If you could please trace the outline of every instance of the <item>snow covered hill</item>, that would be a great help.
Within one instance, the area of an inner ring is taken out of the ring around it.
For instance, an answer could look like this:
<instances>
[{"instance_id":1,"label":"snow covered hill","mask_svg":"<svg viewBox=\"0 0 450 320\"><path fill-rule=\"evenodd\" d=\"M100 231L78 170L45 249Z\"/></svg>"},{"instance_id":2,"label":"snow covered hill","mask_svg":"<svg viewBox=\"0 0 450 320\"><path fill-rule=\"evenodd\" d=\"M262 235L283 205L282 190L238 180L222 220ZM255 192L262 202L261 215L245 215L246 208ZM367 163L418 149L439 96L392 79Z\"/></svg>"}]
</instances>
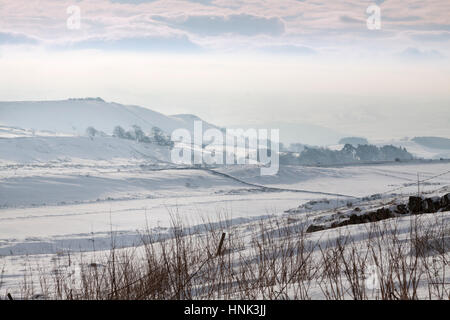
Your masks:
<instances>
[{"instance_id":1,"label":"snow covered hill","mask_svg":"<svg viewBox=\"0 0 450 320\"><path fill-rule=\"evenodd\" d=\"M175 129L180 128L185 128L192 131L194 120L201 120L195 116L188 115L168 116L143 107L128 105L124 105L112 102L106 102L100 98L87 98L85 99L72 99L57 101L32 101L10 102L0 102L0 125L30 129L52 131L56 133L77 134L84 134L87 128L91 126L98 130L111 134L115 126L121 126L125 129L129 129L132 125L139 125L145 132L149 132L153 127L158 127L169 134ZM204 122L204 128L216 126Z\"/></svg>"}]
</instances>

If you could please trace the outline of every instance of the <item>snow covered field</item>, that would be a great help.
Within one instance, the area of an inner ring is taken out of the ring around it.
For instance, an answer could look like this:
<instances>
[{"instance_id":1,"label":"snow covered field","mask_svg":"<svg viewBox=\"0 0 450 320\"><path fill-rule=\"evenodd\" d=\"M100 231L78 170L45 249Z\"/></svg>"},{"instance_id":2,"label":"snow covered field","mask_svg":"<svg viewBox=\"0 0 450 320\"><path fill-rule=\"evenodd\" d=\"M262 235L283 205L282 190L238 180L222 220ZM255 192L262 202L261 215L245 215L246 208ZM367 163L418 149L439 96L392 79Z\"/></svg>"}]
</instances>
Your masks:
<instances>
[{"instance_id":1,"label":"snow covered field","mask_svg":"<svg viewBox=\"0 0 450 320\"><path fill-rule=\"evenodd\" d=\"M191 227L199 226L208 221L231 220L235 226L244 226L269 217L284 217L286 211L312 200L326 198L330 200L329 210L343 205L339 200L365 196L400 188L393 193L399 196L417 192L417 172L422 180L435 176L450 169L449 163L427 163L355 166L330 168L283 166L277 176L260 177L258 168L247 166L214 169L227 175L218 175L208 170L171 168L143 162L122 160L108 161L101 159L32 164L6 164L0 167L0 268L3 267L3 288L10 290L17 289L26 270L25 261L38 261L50 263L52 257L65 252L73 253L108 250L111 246L111 234L114 234L116 247L129 247L141 244L141 235L148 228L152 233L163 237L170 234L172 219L178 217ZM444 175L428 181L421 186L421 191L442 193L442 187L450 184L450 175ZM342 198L336 194L349 195ZM278 188L268 190L262 187Z\"/></svg>"},{"instance_id":2,"label":"snow covered field","mask_svg":"<svg viewBox=\"0 0 450 320\"><path fill-rule=\"evenodd\" d=\"M93 99L86 101L75 100L63 103L64 110L58 110L57 103L44 106L51 115L55 110L74 113L74 118L66 117L64 121L57 120L62 114L55 113L55 119L39 116L38 103L25 103L22 109L11 103L0 104L9 116L5 119L15 125L36 125L36 130L0 125L0 272L0 295L3 291L19 294L25 276L34 271L54 269L54 262L70 254L74 261L95 260L95 255L106 255L111 248L112 237L116 248L142 248L142 234L149 232L160 239L168 239L173 235L173 222L179 218L189 230L202 233L207 224L212 223L231 234L239 234L249 244L261 221L277 221L283 223L288 219L295 224L304 225L311 219L335 214L337 209L349 202L367 206L381 206L393 200L406 199L409 195L417 193L417 178L421 179L420 192L428 196L447 194L450 183L449 160L419 161L327 167L282 166L275 176L261 176L258 165L236 165L213 168L193 168L170 163L170 150L166 147L103 135L92 137L80 135L82 125L94 120L98 129L111 130L115 124L131 125L139 118L148 116L165 129L180 126L190 129L196 117L191 115L165 116L129 106L125 108ZM357 225L344 227L357 242L364 238L365 228ZM77 118L75 107L86 106L87 110L96 109L96 117L90 118L89 113ZM115 113L112 120L97 116L108 108L113 108ZM407 234L408 217L399 220L402 236ZM338 230L318 232L328 238L337 238ZM36 122L22 123L32 119L23 112L36 115ZM139 125L151 127L151 123L145 119ZM319 234L311 234L310 240L318 241ZM441 218L448 222L448 213L440 213ZM423 156L430 150L414 150ZM361 199L376 194L380 195L369 199ZM440 155L433 151L432 159ZM328 200L308 205L322 199Z\"/></svg>"}]
</instances>

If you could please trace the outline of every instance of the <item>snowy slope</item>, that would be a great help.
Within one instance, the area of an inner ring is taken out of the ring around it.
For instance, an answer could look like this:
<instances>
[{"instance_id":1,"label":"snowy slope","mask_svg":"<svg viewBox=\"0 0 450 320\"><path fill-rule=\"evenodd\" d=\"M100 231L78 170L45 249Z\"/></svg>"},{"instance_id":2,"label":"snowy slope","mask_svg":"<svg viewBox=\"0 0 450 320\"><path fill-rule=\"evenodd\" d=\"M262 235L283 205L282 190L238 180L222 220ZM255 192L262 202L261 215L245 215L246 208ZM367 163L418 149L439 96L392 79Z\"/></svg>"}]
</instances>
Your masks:
<instances>
[{"instance_id":1,"label":"snowy slope","mask_svg":"<svg viewBox=\"0 0 450 320\"><path fill-rule=\"evenodd\" d=\"M245 182L264 186L289 190L307 190L315 192L323 192L347 195L358 197L380 193L399 188L395 193L407 193L417 191L417 176L418 172L421 180L427 179L439 174L450 170L450 165L448 161L435 161L433 162L418 162L344 166L340 167L326 167L294 166L286 165L280 166L278 173L272 176L261 176L259 168L255 166L233 166L223 167L216 170ZM441 186L450 184L450 175L444 175L421 184L421 191L428 191Z\"/></svg>"},{"instance_id":2,"label":"snowy slope","mask_svg":"<svg viewBox=\"0 0 450 320\"><path fill-rule=\"evenodd\" d=\"M0 125L30 129L53 131L59 133L84 134L87 127L92 126L98 130L111 134L115 126L119 125L127 130L133 125L139 125L144 131L149 132L152 127L157 127L170 134L174 129L181 128L185 128L189 130L193 127L193 120L201 120L194 116L189 117L185 116L167 116L149 109L137 106L126 105L110 102L106 102L99 98L88 98L84 99L73 99L57 101L32 101L10 102L0 102Z\"/></svg>"},{"instance_id":3,"label":"snowy slope","mask_svg":"<svg viewBox=\"0 0 450 320\"><path fill-rule=\"evenodd\" d=\"M187 129L192 132L194 129L194 122L197 121L201 121L203 130L206 130L211 128L220 129L220 128L214 125L204 121L202 119L195 115L189 114L178 114L176 115L171 115L170 118L175 119L182 122L183 123L181 127Z\"/></svg>"},{"instance_id":4,"label":"snowy slope","mask_svg":"<svg viewBox=\"0 0 450 320\"><path fill-rule=\"evenodd\" d=\"M38 136L33 137L0 138L0 164L10 164L14 163L21 164L56 162L77 162L89 160L94 161L111 161L116 162L121 159L126 159L127 162L135 160L144 160L148 162L165 162L169 160L171 151L167 148L152 144L140 143L134 141L110 137L96 137L92 139L82 136Z\"/></svg>"}]
</instances>

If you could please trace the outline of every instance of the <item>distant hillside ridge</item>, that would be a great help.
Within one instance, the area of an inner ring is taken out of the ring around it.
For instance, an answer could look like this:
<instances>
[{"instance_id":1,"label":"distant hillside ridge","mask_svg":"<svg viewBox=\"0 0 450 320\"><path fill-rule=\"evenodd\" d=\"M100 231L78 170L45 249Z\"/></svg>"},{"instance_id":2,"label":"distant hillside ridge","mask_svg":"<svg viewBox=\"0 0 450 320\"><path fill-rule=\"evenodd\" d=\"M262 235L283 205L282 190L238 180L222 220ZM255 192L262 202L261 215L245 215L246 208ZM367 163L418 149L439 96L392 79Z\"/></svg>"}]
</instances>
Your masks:
<instances>
[{"instance_id":1,"label":"distant hillside ridge","mask_svg":"<svg viewBox=\"0 0 450 320\"><path fill-rule=\"evenodd\" d=\"M416 143L426 147L438 149L450 150L450 139L441 137L416 137L411 140L415 142L417 142Z\"/></svg>"},{"instance_id":2,"label":"distant hillside ridge","mask_svg":"<svg viewBox=\"0 0 450 320\"><path fill-rule=\"evenodd\" d=\"M345 137L339 140L339 144L350 144L356 147L356 146L361 145L368 145L369 143L367 139L366 138L358 137Z\"/></svg>"}]
</instances>

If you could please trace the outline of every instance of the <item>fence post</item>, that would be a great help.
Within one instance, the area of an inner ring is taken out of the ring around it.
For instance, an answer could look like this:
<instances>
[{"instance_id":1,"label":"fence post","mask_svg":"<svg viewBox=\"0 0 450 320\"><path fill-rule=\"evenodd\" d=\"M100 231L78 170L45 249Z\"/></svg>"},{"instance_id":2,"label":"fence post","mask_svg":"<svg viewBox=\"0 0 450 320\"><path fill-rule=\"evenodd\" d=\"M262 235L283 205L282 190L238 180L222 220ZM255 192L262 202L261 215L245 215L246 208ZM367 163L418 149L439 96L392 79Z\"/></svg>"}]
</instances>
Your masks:
<instances>
[{"instance_id":1,"label":"fence post","mask_svg":"<svg viewBox=\"0 0 450 320\"><path fill-rule=\"evenodd\" d=\"M419 171L417 174L417 179L418 193L418 197L420 197L420 184Z\"/></svg>"},{"instance_id":2,"label":"fence post","mask_svg":"<svg viewBox=\"0 0 450 320\"><path fill-rule=\"evenodd\" d=\"M221 240L220 240L216 255L217 256L219 256L221 254L223 243L225 239L226 233L222 233Z\"/></svg>"}]
</instances>

